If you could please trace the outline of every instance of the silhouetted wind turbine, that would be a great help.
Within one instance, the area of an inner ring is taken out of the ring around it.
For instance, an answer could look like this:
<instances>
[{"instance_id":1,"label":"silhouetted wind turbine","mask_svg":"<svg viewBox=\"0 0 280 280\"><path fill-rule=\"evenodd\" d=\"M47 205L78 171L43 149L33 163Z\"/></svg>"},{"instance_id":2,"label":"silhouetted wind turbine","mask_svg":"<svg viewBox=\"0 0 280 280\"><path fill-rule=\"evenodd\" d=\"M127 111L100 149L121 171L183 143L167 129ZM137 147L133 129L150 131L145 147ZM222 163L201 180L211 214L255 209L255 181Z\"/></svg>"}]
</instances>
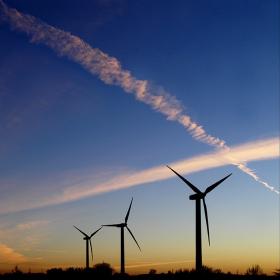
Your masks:
<instances>
[{"instance_id":1,"label":"silhouetted wind turbine","mask_svg":"<svg viewBox=\"0 0 280 280\"><path fill-rule=\"evenodd\" d=\"M210 242L209 225L208 220L207 207L205 201L205 196L225 180L230 176L233 174L231 174L227 175L227 176L208 187L204 192L202 192L186 179L171 168L172 167L166 166L171 170L182 180L196 193L194 194L189 196L190 201L191 200L195 200L196 202L196 270L199 271L202 269L202 254L201 233L201 200L203 201L207 230L208 239L209 245L210 247Z\"/></svg>"},{"instance_id":2,"label":"silhouetted wind turbine","mask_svg":"<svg viewBox=\"0 0 280 280\"><path fill-rule=\"evenodd\" d=\"M141 249L136 239L127 225L127 223L129 216L133 200L133 198L132 198L126 215L125 218L125 222L123 223L115 224L111 224L103 225L101 226L115 227L119 227L121 230L121 273L124 274L125 272L125 260L124 243L124 228L126 228L132 237L141 252Z\"/></svg>"},{"instance_id":3,"label":"silhouetted wind turbine","mask_svg":"<svg viewBox=\"0 0 280 280\"><path fill-rule=\"evenodd\" d=\"M91 254L92 260L93 262L93 254L91 238L99 231L100 231L102 227L101 227L90 235L90 236L85 233L81 230L75 226L74 226L78 231L84 235L84 238L82 239L86 240L86 269L90 268L89 267L89 244L91 249Z\"/></svg>"}]
</instances>

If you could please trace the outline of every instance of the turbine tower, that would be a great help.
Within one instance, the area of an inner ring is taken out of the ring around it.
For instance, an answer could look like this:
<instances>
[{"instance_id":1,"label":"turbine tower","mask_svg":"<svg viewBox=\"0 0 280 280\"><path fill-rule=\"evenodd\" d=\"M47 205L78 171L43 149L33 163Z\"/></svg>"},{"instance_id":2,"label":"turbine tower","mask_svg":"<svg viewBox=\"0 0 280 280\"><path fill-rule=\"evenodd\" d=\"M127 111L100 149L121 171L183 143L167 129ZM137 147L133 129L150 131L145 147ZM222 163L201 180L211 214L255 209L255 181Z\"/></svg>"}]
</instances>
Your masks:
<instances>
[{"instance_id":1,"label":"turbine tower","mask_svg":"<svg viewBox=\"0 0 280 280\"><path fill-rule=\"evenodd\" d=\"M113 227L117 227L121 229L121 274L124 274L125 272L125 259L124 242L124 229L126 228L132 237L141 252L141 249L137 241L132 232L129 228L127 224L133 200L133 198L132 198L126 215L124 223L101 225L104 226Z\"/></svg>"},{"instance_id":2,"label":"turbine tower","mask_svg":"<svg viewBox=\"0 0 280 280\"><path fill-rule=\"evenodd\" d=\"M84 235L83 241L84 239L86 242L86 269L90 268L89 267L89 244L91 249L91 254L92 260L93 262L93 254L91 238L99 231L100 231L102 227L101 227L90 235L90 236L85 233L81 230L75 226L74 226L78 231Z\"/></svg>"},{"instance_id":3,"label":"turbine tower","mask_svg":"<svg viewBox=\"0 0 280 280\"><path fill-rule=\"evenodd\" d=\"M171 168L172 167L166 166L172 171L192 189L192 190L196 193L189 196L190 201L191 200L195 200L196 202L196 269L197 271L201 271L202 267L202 252L201 231L201 199L203 202L207 231L209 245L210 247L210 241L209 226L208 219L207 208L205 200L206 195L210 192L230 176L233 174L231 174L227 175L227 176L208 187L204 192L202 192L186 179Z\"/></svg>"}]
</instances>

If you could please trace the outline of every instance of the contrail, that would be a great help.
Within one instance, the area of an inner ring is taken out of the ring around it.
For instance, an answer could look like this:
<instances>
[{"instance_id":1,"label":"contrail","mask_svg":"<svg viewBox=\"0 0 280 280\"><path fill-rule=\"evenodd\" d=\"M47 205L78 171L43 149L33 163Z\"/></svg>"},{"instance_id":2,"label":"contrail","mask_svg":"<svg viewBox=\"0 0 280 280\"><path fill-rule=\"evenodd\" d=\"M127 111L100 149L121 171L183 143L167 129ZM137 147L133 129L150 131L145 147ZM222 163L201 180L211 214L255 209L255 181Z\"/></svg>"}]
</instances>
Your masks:
<instances>
[{"instance_id":1,"label":"contrail","mask_svg":"<svg viewBox=\"0 0 280 280\"><path fill-rule=\"evenodd\" d=\"M120 62L114 57L112 57L98 49L91 46L78 37L62 30L54 27L32 16L18 12L16 9L10 8L1 0L0 1L0 15L3 20L8 22L12 28L25 33L31 37L31 42L44 44L52 49L59 55L68 57L71 60L79 64L94 76L98 76L105 84L120 86L125 92L135 95L136 99L151 106L153 109L163 114L169 120L176 121L182 125L190 134L194 139L220 149L228 150L229 148L224 141L207 133L203 127L194 121L185 113L182 105L175 97L171 95L162 88L153 86L148 80L140 80L135 78L130 71L123 69ZM238 162L233 158L231 163L260 183L272 191L276 189L260 179L253 170L246 166L246 162Z\"/></svg>"},{"instance_id":2,"label":"contrail","mask_svg":"<svg viewBox=\"0 0 280 280\"><path fill-rule=\"evenodd\" d=\"M50 196L40 196L35 199L36 193L34 192L31 201L29 197L25 197L21 194L17 197L13 196L13 203L8 200L1 201L0 206L0 214L16 212L29 209L33 209L75 201L80 199L105 193L128 188L149 183L157 182L176 177L176 175L164 166L160 165L146 169L131 172L127 172L112 176L96 184L96 178L90 178L86 181L75 183L72 182L65 188L65 177L62 181L64 187L61 191ZM279 158L280 154L279 147L280 143L278 138L265 139L265 140L250 142L240 145L231 147L229 150L217 150L213 152L200 155L167 164L170 165L180 173L185 175L208 169L224 166L231 164L233 159L239 162L249 161L258 161ZM273 190L278 194L279 190ZM61 185L57 181L56 185Z\"/></svg>"}]
</instances>

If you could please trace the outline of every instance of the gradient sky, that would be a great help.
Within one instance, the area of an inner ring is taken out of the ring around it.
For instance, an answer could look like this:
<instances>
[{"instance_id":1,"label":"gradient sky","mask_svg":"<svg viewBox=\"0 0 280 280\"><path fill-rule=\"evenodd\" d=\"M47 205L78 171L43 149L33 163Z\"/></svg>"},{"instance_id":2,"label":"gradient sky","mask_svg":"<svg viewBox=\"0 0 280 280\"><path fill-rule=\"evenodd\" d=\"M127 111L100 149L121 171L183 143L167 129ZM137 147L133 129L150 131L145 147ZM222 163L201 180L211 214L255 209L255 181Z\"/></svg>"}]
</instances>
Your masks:
<instances>
[{"instance_id":1,"label":"gradient sky","mask_svg":"<svg viewBox=\"0 0 280 280\"><path fill-rule=\"evenodd\" d=\"M151 267L160 271L194 267L195 247L194 203L187 198L191 192L178 178L172 177L168 169L154 182L142 183L150 169L185 159L191 161L199 156L213 157L217 149L194 139L185 128L140 102L118 86L106 84L74 62L56 53L45 45L31 41L29 36L12 28L0 13L0 271L10 270L16 265L25 270L39 271L51 267L84 266L84 245L81 235L72 227L75 225L90 233L104 223L122 222L132 196L134 200L129 223L142 249L141 254L130 236L126 235L126 262L129 273L147 272ZM5 4L25 14L29 14L50 25L79 37L90 45L119 60L123 67L138 79L151 81L159 93L164 90L179 100L187 114L210 134L224 140L228 146L241 149L245 160L249 157L247 148L269 140L277 144L279 133L279 2L275 0L208 0L170 1L85 0L35 1L5 0ZM279 196L234 166L227 163L213 169L203 157L197 169L189 170L190 166L183 168L188 179L202 189L231 172L232 176L207 197L211 239L211 248L207 244L204 218L202 219L203 257L204 264L227 271L242 272L251 265L258 264L268 273L279 267ZM104 261L119 269L119 229L103 228L93 240L95 263ZM256 154L256 159L247 163L261 180L279 190L279 147L272 157ZM118 190L127 176L136 172L137 184L128 183L126 187ZM106 189L106 193L91 195L90 191L97 187ZM264 147L263 154L269 153Z\"/></svg>"}]
</instances>

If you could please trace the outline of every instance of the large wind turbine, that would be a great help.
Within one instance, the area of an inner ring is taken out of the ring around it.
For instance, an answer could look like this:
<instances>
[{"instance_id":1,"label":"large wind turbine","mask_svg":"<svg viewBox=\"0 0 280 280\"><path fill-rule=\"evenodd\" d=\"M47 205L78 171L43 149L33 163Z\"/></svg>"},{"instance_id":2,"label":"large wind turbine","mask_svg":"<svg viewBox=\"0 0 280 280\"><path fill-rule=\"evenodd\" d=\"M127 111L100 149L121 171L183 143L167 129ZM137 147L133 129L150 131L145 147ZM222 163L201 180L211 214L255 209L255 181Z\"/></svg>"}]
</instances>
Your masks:
<instances>
[{"instance_id":1,"label":"large wind turbine","mask_svg":"<svg viewBox=\"0 0 280 280\"><path fill-rule=\"evenodd\" d=\"M93 262L93 254L91 238L100 230L101 230L102 227L101 227L90 235L90 236L85 233L81 230L75 226L74 226L78 231L84 235L83 241L84 240L86 240L86 269L90 268L89 267L89 244L91 249L91 254L92 260Z\"/></svg>"},{"instance_id":2,"label":"large wind turbine","mask_svg":"<svg viewBox=\"0 0 280 280\"><path fill-rule=\"evenodd\" d=\"M233 174L231 174L227 175L227 176L208 187L204 192L202 192L186 179L171 168L172 167L166 166L171 170L182 180L196 193L189 196L190 201L191 200L195 200L196 202L196 270L199 271L202 269L202 253L201 232L201 200L203 201L207 230L208 239L209 245L210 247L210 242L209 225L208 220L207 207L205 202L205 198L208 193L210 192L230 176Z\"/></svg>"},{"instance_id":3,"label":"large wind turbine","mask_svg":"<svg viewBox=\"0 0 280 280\"><path fill-rule=\"evenodd\" d=\"M124 274L125 272L125 260L124 243L124 228L126 228L134 240L140 251L141 251L141 249L136 239L129 228L127 224L128 219L130 212L133 200L133 198L132 198L126 215L125 218L125 222L123 223L116 224L112 224L102 225L104 226L115 227L119 227L121 230L121 273Z\"/></svg>"}]
</instances>

